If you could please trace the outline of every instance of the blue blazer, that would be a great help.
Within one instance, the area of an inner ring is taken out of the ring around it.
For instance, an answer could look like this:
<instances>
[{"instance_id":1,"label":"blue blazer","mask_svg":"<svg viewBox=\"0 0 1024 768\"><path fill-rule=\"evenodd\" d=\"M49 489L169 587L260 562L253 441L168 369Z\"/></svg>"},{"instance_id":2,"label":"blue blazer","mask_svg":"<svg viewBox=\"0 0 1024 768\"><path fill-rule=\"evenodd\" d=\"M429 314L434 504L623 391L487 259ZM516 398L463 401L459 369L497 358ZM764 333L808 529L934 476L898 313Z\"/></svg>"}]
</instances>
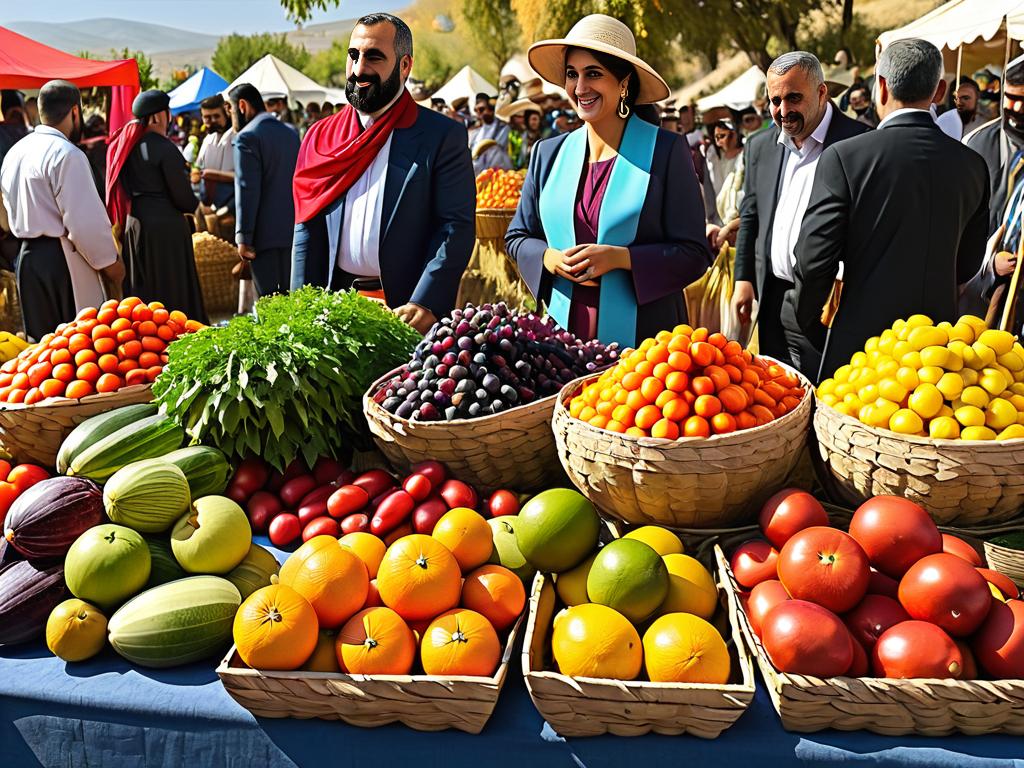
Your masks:
<instances>
[{"instance_id":1,"label":"blue blazer","mask_svg":"<svg viewBox=\"0 0 1024 768\"><path fill-rule=\"evenodd\" d=\"M235 174L236 242L253 245L256 250L291 248L294 225L294 210L292 194L292 183L300 142L295 132L268 112L260 113L233 138Z\"/></svg>"},{"instance_id":2,"label":"blue blazer","mask_svg":"<svg viewBox=\"0 0 1024 768\"><path fill-rule=\"evenodd\" d=\"M379 253L382 285L388 305L394 308L410 302L423 306L440 318L453 310L461 279L475 243L475 183L466 129L462 125L434 111L419 107L415 125L393 131L383 199ZM295 227L291 276L293 290L306 284L329 287L338 255L330 252L330 243L339 243L338 233L328 234L327 217L345 204L343 195L315 217Z\"/></svg>"}]
</instances>

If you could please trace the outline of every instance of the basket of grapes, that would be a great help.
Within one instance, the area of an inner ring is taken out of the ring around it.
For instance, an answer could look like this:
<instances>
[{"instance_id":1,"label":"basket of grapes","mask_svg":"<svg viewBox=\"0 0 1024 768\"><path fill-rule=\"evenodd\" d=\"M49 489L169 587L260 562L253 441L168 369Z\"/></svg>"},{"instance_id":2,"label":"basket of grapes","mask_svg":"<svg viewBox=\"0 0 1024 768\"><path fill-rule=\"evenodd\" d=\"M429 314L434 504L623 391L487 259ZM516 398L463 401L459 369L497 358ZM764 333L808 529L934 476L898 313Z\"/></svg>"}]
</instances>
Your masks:
<instances>
[{"instance_id":1,"label":"basket of grapes","mask_svg":"<svg viewBox=\"0 0 1024 768\"><path fill-rule=\"evenodd\" d=\"M377 445L393 465L403 470L429 458L446 463L453 475L485 491L510 487L523 492L536 492L566 481L555 451L551 422L556 396L564 384L612 365L618 358L618 346L580 340L548 318L511 309L503 303L458 308L436 324L416 348L411 361L377 380L363 397L364 413Z\"/></svg>"}]
</instances>

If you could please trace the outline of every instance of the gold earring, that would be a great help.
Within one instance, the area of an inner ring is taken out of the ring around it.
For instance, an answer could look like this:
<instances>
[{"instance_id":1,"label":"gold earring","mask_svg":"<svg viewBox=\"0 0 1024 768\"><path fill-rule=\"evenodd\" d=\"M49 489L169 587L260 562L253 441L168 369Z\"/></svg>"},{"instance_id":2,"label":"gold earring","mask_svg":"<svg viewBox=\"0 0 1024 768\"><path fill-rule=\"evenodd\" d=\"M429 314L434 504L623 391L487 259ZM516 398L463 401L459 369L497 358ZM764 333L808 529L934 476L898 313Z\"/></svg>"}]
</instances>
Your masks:
<instances>
[{"instance_id":1,"label":"gold earring","mask_svg":"<svg viewBox=\"0 0 1024 768\"><path fill-rule=\"evenodd\" d=\"M623 89L620 98L618 106L617 113L620 118L625 119L629 117L631 110L625 100L628 95L628 89Z\"/></svg>"}]
</instances>

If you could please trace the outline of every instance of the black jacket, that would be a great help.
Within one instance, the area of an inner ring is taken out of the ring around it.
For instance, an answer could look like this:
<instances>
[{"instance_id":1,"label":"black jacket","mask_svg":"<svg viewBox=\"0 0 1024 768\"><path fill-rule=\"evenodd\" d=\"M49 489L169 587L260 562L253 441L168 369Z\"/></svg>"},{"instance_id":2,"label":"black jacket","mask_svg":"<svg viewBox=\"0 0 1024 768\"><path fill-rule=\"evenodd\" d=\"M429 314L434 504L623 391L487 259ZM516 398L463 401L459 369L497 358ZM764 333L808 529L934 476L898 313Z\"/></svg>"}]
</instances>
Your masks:
<instances>
[{"instance_id":1,"label":"black jacket","mask_svg":"<svg viewBox=\"0 0 1024 768\"><path fill-rule=\"evenodd\" d=\"M799 328L823 349L822 376L829 376L871 337L879 334L897 319L923 312L936 322L956 320L958 287L976 273L983 257L989 214L989 179L985 163L978 154L942 133L928 112L920 111L896 116L882 128L825 149L818 162L813 189L796 248L794 303L783 306L783 326ZM826 345L820 316L841 262L844 266L844 286L841 302Z\"/></svg>"}]
</instances>

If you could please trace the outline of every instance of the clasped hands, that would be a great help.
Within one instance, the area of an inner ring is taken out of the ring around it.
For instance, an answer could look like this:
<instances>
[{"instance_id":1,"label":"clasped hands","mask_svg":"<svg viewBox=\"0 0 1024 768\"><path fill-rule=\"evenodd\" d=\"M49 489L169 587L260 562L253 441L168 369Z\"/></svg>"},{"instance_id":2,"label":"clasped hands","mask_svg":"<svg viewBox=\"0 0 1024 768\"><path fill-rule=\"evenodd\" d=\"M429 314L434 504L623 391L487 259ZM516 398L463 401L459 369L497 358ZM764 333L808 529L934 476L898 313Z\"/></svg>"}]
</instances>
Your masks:
<instances>
[{"instance_id":1,"label":"clasped hands","mask_svg":"<svg viewBox=\"0 0 1024 768\"><path fill-rule=\"evenodd\" d=\"M563 251L548 247L544 255L544 266L547 271L581 285L596 285L596 279L615 269L631 269L631 261L629 249L625 247L594 244L580 244Z\"/></svg>"}]
</instances>

